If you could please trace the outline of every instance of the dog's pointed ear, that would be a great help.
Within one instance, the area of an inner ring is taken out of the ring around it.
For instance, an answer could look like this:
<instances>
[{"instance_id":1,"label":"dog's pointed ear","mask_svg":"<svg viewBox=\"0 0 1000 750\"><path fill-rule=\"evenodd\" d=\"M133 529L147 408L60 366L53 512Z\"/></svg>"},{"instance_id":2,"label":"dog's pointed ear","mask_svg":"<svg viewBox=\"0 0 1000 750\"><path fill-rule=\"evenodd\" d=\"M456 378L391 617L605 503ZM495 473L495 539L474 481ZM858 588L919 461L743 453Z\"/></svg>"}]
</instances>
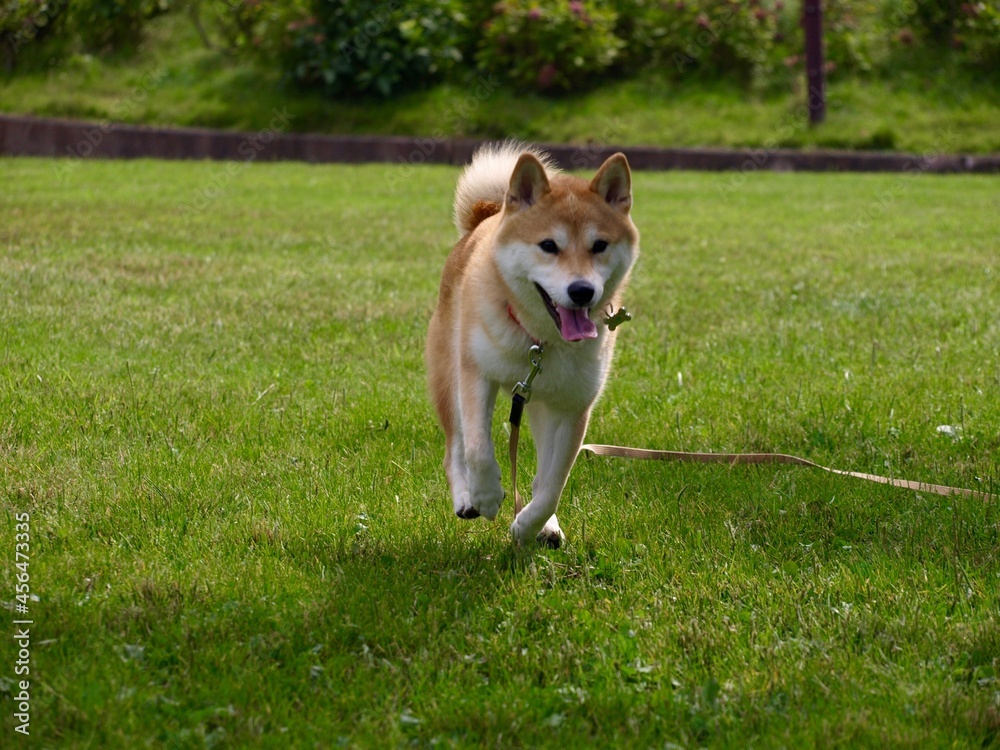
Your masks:
<instances>
[{"instance_id":1,"label":"dog's pointed ear","mask_svg":"<svg viewBox=\"0 0 1000 750\"><path fill-rule=\"evenodd\" d=\"M551 190L544 166L532 153L523 153L518 160L511 176L506 198L508 209L517 210L530 206Z\"/></svg>"},{"instance_id":2,"label":"dog's pointed ear","mask_svg":"<svg viewBox=\"0 0 1000 750\"><path fill-rule=\"evenodd\" d=\"M624 214L628 214L632 204L630 169L625 155L619 152L611 156L604 162L595 175L590 185L590 189L599 195L612 207Z\"/></svg>"}]
</instances>

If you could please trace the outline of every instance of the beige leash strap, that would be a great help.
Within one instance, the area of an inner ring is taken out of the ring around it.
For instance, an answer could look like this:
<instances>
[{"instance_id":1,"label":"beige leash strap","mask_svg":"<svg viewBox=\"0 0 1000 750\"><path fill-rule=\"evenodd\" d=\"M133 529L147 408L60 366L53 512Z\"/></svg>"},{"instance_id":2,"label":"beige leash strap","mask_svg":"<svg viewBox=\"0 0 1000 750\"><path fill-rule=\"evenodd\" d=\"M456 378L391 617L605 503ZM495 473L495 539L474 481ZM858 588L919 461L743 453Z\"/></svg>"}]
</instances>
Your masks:
<instances>
[{"instance_id":1,"label":"beige leash strap","mask_svg":"<svg viewBox=\"0 0 1000 750\"><path fill-rule=\"evenodd\" d=\"M594 444L584 444L580 450L589 452L595 455L644 460L658 460L699 463L752 464L786 464L815 468L835 474L911 490L947 496L957 495L985 500L994 499L989 493L974 490L886 477L870 474L836 469L823 466L803 458L785 454L769 453L746 453L742 454L685 452L644 449L610 445Z\"/></svg>"}]
</instances>

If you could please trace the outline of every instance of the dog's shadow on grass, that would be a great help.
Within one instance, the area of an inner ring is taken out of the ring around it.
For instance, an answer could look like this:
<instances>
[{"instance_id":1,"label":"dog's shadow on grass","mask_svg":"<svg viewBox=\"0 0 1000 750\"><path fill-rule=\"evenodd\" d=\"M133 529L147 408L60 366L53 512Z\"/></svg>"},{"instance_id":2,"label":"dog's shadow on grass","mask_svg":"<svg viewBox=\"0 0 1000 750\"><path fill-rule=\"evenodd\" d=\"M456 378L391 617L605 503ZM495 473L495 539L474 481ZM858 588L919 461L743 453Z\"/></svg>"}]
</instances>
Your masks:
<instances>
[{"instance_id":1,"label":"dog's shadow on grass","mask_svg":"<svg viewBox=\"0 0 1000 750\"><path fill-rule=\"evenodd\" d=\"M538 556L553 553L540 545L516 546L502 530L490 528L480 523L475 529L449 530L441 533L427 532L401 538L367 533L340 536L333 545L327 544L320 550L313 549L313 553L324 557L328 564L354 569L360 574L398 575L405 580L428 575L472 576L483 575L504 576L521 573L529 569Z\"/></svg>"},{"instance_id":2,"label":"dog's shadow on grass","mask_svg":"<svg viewBox=\"0 0 1000 750\"><path fill-rule=\"evenodd\" d=\"M404 597L414 589L445 592L458 586L467 586L482 590L517 584L520 580L532 576L538 565L549 559L566 557L567 549L553 550L540 545L516 546L503 528L495 528L481 522L451 529L421 530L409 535L353 530L349 532L301 539L298 544L286 546L285 551L313 569L321 568L324 575L352 583L353 587L391 596L394 592Z\"/></svg>"},{"instance_id":3,"label":"dog's shadow on grass","mask_svg":"<svg viewBox=\"0 0 1000 750\"><path fill-rule=\"evenodd\" d=\"M314 572L314 583L321 570L323 586L312 586L310 609L331 628L329 638L347 648L359 638L373 648L378 644L391 651L384 641L406 632L405 641L448 637L458 623L476 632L494 627L526 592L540 588L532 583L550 567L545 559L562 556L565 551L531 547L522 549L515 546L503 529L482 527L468 530L422 531L411 537L394 538L373 533L328 538L303 539L301 548L286 547L285 554L291 554Z\"/></svg>"}]
</instances>

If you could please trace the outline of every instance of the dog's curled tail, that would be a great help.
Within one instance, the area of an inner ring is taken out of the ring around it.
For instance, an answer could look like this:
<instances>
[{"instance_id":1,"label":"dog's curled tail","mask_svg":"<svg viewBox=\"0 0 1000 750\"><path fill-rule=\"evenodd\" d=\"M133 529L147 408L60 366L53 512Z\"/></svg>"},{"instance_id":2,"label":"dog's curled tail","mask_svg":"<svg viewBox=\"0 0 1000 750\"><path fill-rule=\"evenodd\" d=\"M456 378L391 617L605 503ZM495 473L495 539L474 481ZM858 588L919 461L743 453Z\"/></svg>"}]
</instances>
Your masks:
<instances>
[{"instance_id":1,"label":"dog's curled tail","mask_svg":"<svg viewBox=\"0 0 1000 750\"><path fill-rule=\"evenodd\" d=\"M470 164L462 172L457 185L454 207L454 221L461 237L469 233L484 220L501 210L514 167L523 153L530 153L540 160L550 177L559 171L549 155L535 148L516 141L501 142L482 145L474 154Z\"/></svg>"}]
</instances>

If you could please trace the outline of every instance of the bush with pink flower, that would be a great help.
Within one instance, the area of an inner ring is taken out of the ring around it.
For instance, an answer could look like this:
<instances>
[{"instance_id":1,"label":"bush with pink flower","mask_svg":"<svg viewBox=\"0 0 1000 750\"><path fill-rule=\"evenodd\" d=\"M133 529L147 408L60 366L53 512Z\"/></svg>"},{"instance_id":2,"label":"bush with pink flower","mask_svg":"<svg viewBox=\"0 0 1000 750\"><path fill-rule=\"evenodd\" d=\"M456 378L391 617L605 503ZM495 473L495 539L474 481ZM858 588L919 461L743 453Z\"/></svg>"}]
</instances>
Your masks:
<instances>
[{"instance_id":1,"label":"bush with pink flower","mask_svg":"<svg viewBox=\"0 0 1000 750\"><path fill-rule=\"evenodd\" d=\"M616 61L625 42L614 33L617 13L605 3L576 0L505 0L494 4L491 15L482 26L483 32L475 57L476 64L486 72L501 76L517 87L546 92L565 91L589 86L604 76Z\"/></svg>"},{"instance_id":2,"label":"bush with pink flower","mask_svg":"<svg viewBox=\"0 0 1000 750\"><path fill-rule=\"evenodd\" d=\"M653 66L672 76L702 75L734 77L743 82L766 82L774 71L776 59L773 52L781 10L775 3L763 3L756 0L677 0L660 2L655 0L608 0L617 10L619 19L617 32L628 40L626 59L630 70Z\"/></svg>"}]
</instances>

